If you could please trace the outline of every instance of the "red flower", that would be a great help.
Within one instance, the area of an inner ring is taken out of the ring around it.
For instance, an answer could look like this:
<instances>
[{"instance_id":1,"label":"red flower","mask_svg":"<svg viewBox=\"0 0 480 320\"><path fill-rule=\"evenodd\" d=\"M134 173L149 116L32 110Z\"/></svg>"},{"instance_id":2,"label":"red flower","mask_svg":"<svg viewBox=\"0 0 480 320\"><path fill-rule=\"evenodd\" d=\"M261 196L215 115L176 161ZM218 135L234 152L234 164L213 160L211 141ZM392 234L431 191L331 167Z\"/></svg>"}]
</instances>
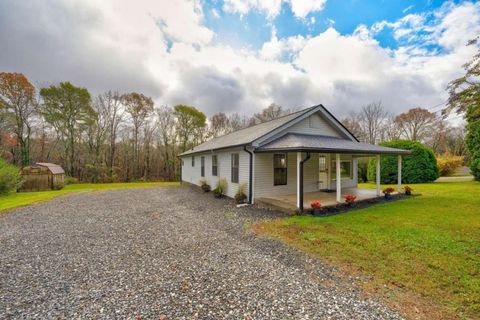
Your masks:
<instances>
[{"instance_id":1,"label":"red flower","mask_svg":"<svg viewBox=\"0 0 480 320\"><path fill-rule=\"evenodd\" d=\"M321 204L320 201L312 201L310 205L312 209L319 209L321 208Z\"/></svg>"},{"instance_id":2,"label":"red flower","mask_svg":"<svg viewBox=\"0 0 480 320\"><path fill-rule=\"evenodd\" d=\"M344 195L345 202L348 204L353 204L355 201L357 197L358 196L350 195L352 194L348 194Z\"/></svg>"},{"instance_id":3,"label":"red flower","mask_svg":"<svg viewBox=\"0 0 480 320\"><path fill-rule=\"evenodd\" d=\"M390 194L394 192L395 190L394 188L390 187L389 187L383 190L384 195L385 194Z\"/></svg>"}]
</instances>

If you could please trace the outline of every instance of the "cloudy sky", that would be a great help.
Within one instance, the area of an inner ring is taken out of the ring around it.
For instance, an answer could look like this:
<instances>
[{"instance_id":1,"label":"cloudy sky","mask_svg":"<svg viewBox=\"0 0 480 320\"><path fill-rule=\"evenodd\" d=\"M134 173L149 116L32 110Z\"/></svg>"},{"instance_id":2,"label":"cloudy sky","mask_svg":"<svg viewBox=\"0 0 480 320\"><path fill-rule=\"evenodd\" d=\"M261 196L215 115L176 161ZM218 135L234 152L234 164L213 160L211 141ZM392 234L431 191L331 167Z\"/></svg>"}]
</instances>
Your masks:
<instances>
[{"instance_id":1,"label":"cloudy sky","mask_svg":"<svg viewBox=\"0 0 480 320\"><path fill-rule=\"evenodd\" d=\"M1 0L0 5L0 70L22 72L38 87L67 80L88 88L94 95L107 90L136 91L152 96L158 104L185 104L194 105L210 115L218 111L250 114L274 102L287 108L304 107L321 103L341 117L372 101L382 100L384 106L395 113L417 106L432 108L447 100L445 88L448 82L462 73L461 65L472 57L476 48L464 45L480 33L480 2L459 1L345 0L126 0Z\"/></svg>"}]
</instances>

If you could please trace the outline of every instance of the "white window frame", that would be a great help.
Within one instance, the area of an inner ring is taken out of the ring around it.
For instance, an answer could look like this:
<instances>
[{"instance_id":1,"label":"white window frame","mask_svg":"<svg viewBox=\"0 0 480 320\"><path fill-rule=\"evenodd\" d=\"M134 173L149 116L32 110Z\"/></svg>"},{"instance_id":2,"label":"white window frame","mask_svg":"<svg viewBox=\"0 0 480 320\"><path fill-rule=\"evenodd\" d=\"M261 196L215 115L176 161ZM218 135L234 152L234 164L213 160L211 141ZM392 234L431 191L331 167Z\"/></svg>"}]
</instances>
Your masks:
<instances>
[{"instance_id":1,"label":"white window frame","mask_svg":"<svg viewBox=\"0 0 480 320\"><path fill-rule=\"evenodd\" d=\"M344 162L348 162L350 165L350 176L348 177L341 177L341 180L352 180L353 178L353 161L350 159L342 159L341 158L340 163ZM332 175L332 180L336 181L336 160L332 160L332 167L331 171Z\"/></svg>"}]
</instances>

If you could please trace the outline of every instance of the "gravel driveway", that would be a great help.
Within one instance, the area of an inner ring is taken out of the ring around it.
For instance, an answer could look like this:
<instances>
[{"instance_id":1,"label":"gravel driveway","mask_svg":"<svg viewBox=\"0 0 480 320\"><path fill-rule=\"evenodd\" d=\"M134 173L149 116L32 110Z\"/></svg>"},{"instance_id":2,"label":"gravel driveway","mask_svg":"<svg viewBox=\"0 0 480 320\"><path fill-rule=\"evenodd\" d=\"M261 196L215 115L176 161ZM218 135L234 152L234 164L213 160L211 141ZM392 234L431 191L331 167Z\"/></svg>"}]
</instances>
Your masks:
<instances>
[{"instance_id":1,"label":"gravel driveway","mask_svg":"<svg viewBox=\"0 0 480 320\"><path fill-rule=\"evenodd\" d=\"M347 280L337 278L335 270L314 259L274 241L257 238L245 230L254 220L275 217L279 214L252 208L234 208L228 200L220 200L189 187L164 187L159 188L133 189L76 194L57 198L52 201L0 214L0 318L49 318L172 319L400 319L398 315L377 301L367 299Z\"/></svg>"}]
</instances>

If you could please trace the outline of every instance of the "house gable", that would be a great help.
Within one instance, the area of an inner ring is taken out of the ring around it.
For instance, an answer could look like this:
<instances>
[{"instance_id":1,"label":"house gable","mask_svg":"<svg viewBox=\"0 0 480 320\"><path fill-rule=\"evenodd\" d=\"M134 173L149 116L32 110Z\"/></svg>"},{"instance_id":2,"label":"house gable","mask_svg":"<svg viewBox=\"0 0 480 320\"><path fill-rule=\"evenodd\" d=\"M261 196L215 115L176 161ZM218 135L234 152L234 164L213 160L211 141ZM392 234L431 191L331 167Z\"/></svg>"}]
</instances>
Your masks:
<instances>
[{"instance_id":1,"label":"house gable","mask_svg":"<svg viewBox=\"0 0 480 320\"><path fill-rule=\"evenodd\" d=\"M263 145L288 133L308 134L313 135L319 135L345 139L358 142L358 140L334 117L322 106L320 104L318 107L300 117L294 121L274 130L267 135L256 140L253 144L256 147Z\"/></svg>"},{"instance_id":2,"label":"house gable","mask_svg":"<svg viewBox=\"0 0 480 320\"><path fill-rule=\"evenodd\" d=\"M336 128L335 128L329 123L325 119L319 112L317 112L304 119L297 123L287 128L279 134L282 135L287 132L290 133L311 134L329 136L335 137L342 138L341 132Z\"/></svg>"}]
</instances>

